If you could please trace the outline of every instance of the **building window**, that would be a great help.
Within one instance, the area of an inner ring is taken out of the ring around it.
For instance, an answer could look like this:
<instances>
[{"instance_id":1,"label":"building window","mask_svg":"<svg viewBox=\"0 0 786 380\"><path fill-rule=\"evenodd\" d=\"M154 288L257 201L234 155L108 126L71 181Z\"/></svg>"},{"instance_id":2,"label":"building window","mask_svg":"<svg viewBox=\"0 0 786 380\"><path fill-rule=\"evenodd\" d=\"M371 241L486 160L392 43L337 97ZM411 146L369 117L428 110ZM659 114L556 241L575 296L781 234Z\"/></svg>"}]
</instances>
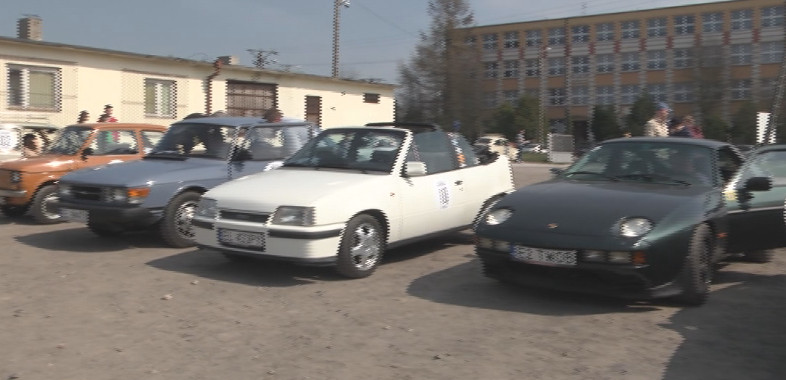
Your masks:
<instances>
[{"instance_id":1,"label":"building window","mask_svg":"<svg viewBox=\"0 0 786 380\"><path fill-rule=\"evenodd\" d=\"M565 45L565 28L558 27L556 28L552 28L548 30L548 45Z\"/></svg>"},{"instance_id":2,"label":"building window","mask_svg":"<svg viewBox=\"0 0 786 380\"><path fill-rule=\"evenodd\" d=\"M497 34L485 34L481 37L483 38L483 49L486 50L496 50L497 46Z\"/></svg>"},{"instance_id":3,"label":"building window","mask_svg":"<svg viewBox=\"0 0 786 380\"><path fill-rule=\"evenodd\" d=\"M621 104L633 104L636 100L640 93L639 86L635 84L630 84L626 85L621 85Z\"/></svg>"},{"instance_id":4,"label":"building window","mask_svg":"<svg viewBox=\"0 0 786 380\"><path fill-rule=\"evenodd\" d=\"M321 117L322 103L322 98L319 96L305 96L305 120L313 123L317 125L322 125Z\"/></svg>"},{"instance_id":5,"label":"building window","mask_svg":"<svg viewBox=\"0 0 786 380\"><path fill-rule=\"evenodd\" d=\"M596 37L596 41L600 42L603 41L614 41L614 23L602 23L596 25L595 29Z\"/></svg>"},{"instance_id":6,"label":"building window","mask_svg":"<svg viewBox=\"0 0 786 380\"><path fill-rule=\"evenodd\" d=\"M565 92L565 88L550 88L548 93L549 98L548 100L550 105L561 105L565 104L566 96Z\"/></svg>"},{"instance_id":7,"label":"building window","mask_svg":"<svg viewBox=\"0 0 786 380\"><path fill-rule=\"evenodd\" d=\"M731 52L730 55L731 65L748 65L752 63L752 44L732 44L730 47Z\"/></svg>"},{"instance_id":8,"label":"building window","mask_svg":"<svg viewBox=\"0 0 786 380\"><path fill-rule=\"evenodd\" d=\"M59 68L29 66L17 65L8 65L7 83L8 87L8 104L9 108L23 109L31 109L47 111L59 111L61 102L61 72Z\"/></svg>"},{"instance_id":9,"label":"building window","mask_svg":"<svg viewBox=\"0 0 786 380\"><path fill-rule=\"evenodd\" d=\"M682 103L685 102L692 102L694 98L693 83L674 83L672 87L672 97L674 102Z\"/></svg>"},{"instance_id":10,"label":"building window","mask_svg":"<svg viewBox=\"0 0 786 380\"><path fill-rule=\"evenodd\" d=\"M751 79L737 79L731 81L731 100L744 100L751 99Z\"/></svg>"},{"instance_id":11,"label":"building window","mask_svg":"<svg viewBox=\"0 0 786 380\"><path fill-rule=\"evenodd\" d=\"M695 17L692 15L679 15L673 17L674 27L674 33L677 35L684 35L693 34L695 31Z\"/></svg>"},{"instance_id":12,"label":"building window","mask_svg":"<svg viewBox=\"0 0 786 380\"><path fill-rule=\"evenodd\" d=\"M548 58L548 69L547 71L549 76L556 76L565 74L565 61L564 57L554 57L552 58Z\"/></svg>"},{"instance_id":13,"label":"building window","mask_svg":"<svg viewBox=\"0 0 786 380\"><path fill-rule=\"evenodd\" d=\"M540 76L540 69L539 65L540 61L539 59L525 59L524 63L525 67L525 77L536 77Z\"/></svg>"},{"instance_id":14,"label":"building window","mask_svg":"<svg viewBox=\"0 0 786 380\"><path fill-rule=\"evenodd\" d=\"M599 73L612 73L614 70L614 54L600 54L596 56L596 71Z\"/></svg>"},{"instance_id":15,"label":"building window","mask_svg":"<svg viewBox=\"0 0 786 380\"><path fill-rule=\"evenodd\" d=\"M469 47L474 48L476 43L476 36L467 36L464 41L465 46Z\"/></svg>"},{"instance_id":16,"label":"building window","mask_svg":"<svg viewBox=\"0 0 786 380\"><path fill-rule=\"evenodd\" d=\"M661 70L665 69L667 65L666 52L665 50L656 50L652 51L647 51L647 70Z\"/></svg>"},{"instance_id":17,"label":"building window","mask_svg":"<svg viewBox=\"0 0 786 380\"><path fill-rule=\"evenodd\" d=\"M147 78L144 80L145 94L145 116L150 117L173 118L175 117L176 82L171 80L162 80Z\"/></svg>"},{"instance_id":18,"label":"building window","mask_svg":"<svg viewBox=\"0 0 786 380\"><path fill-rule=\"evenodd\" d=\"M630 39L639 38L640 34L640 24L638 20L633 20L629 21L625 21L621 23L621 39Z\"/></svg>"},{"instance_id":19,"label":"building window","mask_svg":"<svg viewBox=\"0 0 786 380\"><path fill-rule=\"evenodd\" d=\"M761 28L774 27L779 27L784 25L784 6L775 6L773 7L765 7L761 9Z\"/></svg>"},{"instance_id":20,"label":"building window","mask_svg":"<svg viewBox=\"0 0 786 380\"><path fill-rule=\"evenodd\" d=\"M518 91L516 90L505 90L507 91L503 91L503 95L504 101L511 104L515 104L517 102L518 98Z\"/></svg>"},{"instance_id":21,"label":"building window","mask_svg":"<svg viewBox=\"0 0 786 380\"><path fill-rule=\"evenodd\" d=\"M589 56L575 56L571 58L572 73L577 74L588 74L590 71L590 63Z\"/></svg>"},{"instance_id":22,"label":"building window","mask_svg":"<svg viewBox=\"0 0 786 380\"><path fill-rule=\"evenodd\" d=\"M504 71L503 76L506 78L519 78L519 60L509 60L504 62Z\"/></svg>"},{"instance_id":23,"label":"building window","mask_svg":"<svg viewBox=\"0 0 786 380\"><path fill-rule=\"evenodd\" d=\"M639 52L628 52L624 53L621 53L621 71L625 72L636 71L640 70L640 61Z\"/></svg>"},{"instance_id":24,"label":"building window","mask_svg":"<svg viewBox=\"0 0 786 380\"><path fill-rule=\"evenodd\" d=\"M652 18L647 20L647 37L665 37L667 34L667 19L664 17L660 18Z\"/></svg>"},{"instance_id":25,"label":"building window","mask_svg":"<svg viewBox=\"0 0 786 380\"><path fill-rule=\"evenodd\" d=\"M731 30L751 30L753 27L753 11L750 9L745 9L741 10L731 11Z\"/></svg>"},{"instance_id":26,"label":"building window","mask_svg":"<svg viewBox=\"0 0 786 380\"><path fill-rule=\"evenodd\" d=\"M764 42L760 44L761 60L761 64L774 63L780 63L783 59L783 42L778 41L776 42Z\"/></svg>"},{"instance_id":27,"label":"building window","mask_svg":"<svg viewBox=\"0 0 786 380\"><path fill-rule=\"evenodd\" d=\"M368 103L379 104L380 102L380 95L375 93L364 93L363 100L364 103Z\"/></svg>"},{"instance_id":28,"label":"building window","mask_svg":"<svg viewBox=\"0 0 786 380\"><path fill-rule=\"evenodd\" d=\"M512 32L506 32L504 35L504 48L508 49L512 49L520 47L519 46L519 33L514 31Z\"/></svg>"},{"instance_id":29,"label":"building window","mask_svg":"<svg viewBox=\"0 0 786 380\"><path fill-rule=\"evenodd\" d=\"M484 65L484 74L485 78L496 78L498 75L498 64L495 60L495 62L485 62Z\"/></svg>"},{"instance_id":30,"label":"building window","mask_svg":"<svg viewBox=\"0 0 786 380\"><path fill-rule=\"evenodd\" d=\"M577 86L572 88L571 95L571 105L585 105L589 104L590 100L589 93L589 88L586 86Z\"/></svg>"},{"instance_id":31,"label":"building window","mask_svg":"<svg viewBox=\"0 0 786 380\"><path fill-rule=\"evenodd\" d=\"M714 12L710 13L706 13L702 14L702 18L703 32L708 33L722 32L723 28L723 14L720 12Z\"/></svg>"},{"instance_id":32,"label":"building window","mask_svg":"<svg viewBox=\"0 0 786 380\"><path fill-rule=\"evenodd\" d=\"M658 102L666 102L668 97L666 85L662 83L658 84L647 84L647 91L654 100Z\"/></svg>"},{"instance_id":33,"label":"building window","mask_svg":"<svg viewBox=\"0 0 786 380\"><path fill-rule=\"evenodd\" d=\"M693 63L692 50L689 48L681 48L677 49L673 49L673 67L677 69L693 67Z\"/></svg>"},{"instance_id":34,"label":"building window","mask_svg":"<svg viewBox=\"0 0 786 380\"><path fill-rule=\"evenodd\" d=\"M596 89L596 104L603 105L611 105L616 103L614 95L613 86L597 86Z\"/></svg>"},{"instance_id":35,"label":"building window","mask_svg":"<svg viewBox=\"0 0 786 380\"><path fill-rule=\"evenodd\" d=\"M530 30L526 31L526 46L533 47L540 46L542 43L542 35L541 30Z\"/></svg>"},{"instance_id":36,"label":"building window","mask_svg":"<svg viewBox=\"0 0 786 380\"><path fill-rule=\"evenodd\" d=\"M483 99L485 107L488 108L493 108L497 106L497 96L496 92L485 92L483 95Z\"/></svg>"},{"instance_id":37,"label":"building window","mask_svg":"<svg viewBox=\"0 0 786 380\"><path fill-rule=\"evenodd\" d=\"M590 38L590 30L589 25L579 25L572 27L572 42L577 43L588 43Z\"/></svg>"}]
</instances>

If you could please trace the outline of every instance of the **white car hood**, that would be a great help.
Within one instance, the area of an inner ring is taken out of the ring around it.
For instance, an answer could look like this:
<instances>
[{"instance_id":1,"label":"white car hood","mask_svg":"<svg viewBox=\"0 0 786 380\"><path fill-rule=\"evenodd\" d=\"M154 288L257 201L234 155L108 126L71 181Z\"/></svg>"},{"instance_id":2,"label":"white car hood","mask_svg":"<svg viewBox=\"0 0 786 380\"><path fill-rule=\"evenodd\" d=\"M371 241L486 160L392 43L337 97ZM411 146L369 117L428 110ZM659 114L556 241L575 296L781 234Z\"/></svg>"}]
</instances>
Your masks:
<instances>
[{"instance_id":1,"label":"white car hood","mask_svg":"<svg viewBox=\"0 0 786 380\"><path fill-rule=\"evenodd\" d=\"M217 200L219 208L225 209L244 210L263 212L272 212L280 205L303 206L316 206L321 201L336 197L344 201L351 201L359 192L378 191L385 188L381 182L387 182L392 178L390 174L375 173L371 174L349 171L340 171L329 169L316 170L312 169L290 169L282 168L248 176L227 182L212 189L202 196ZM338 204L334 207L342 207Z\"/></svg>"}]
</instances>

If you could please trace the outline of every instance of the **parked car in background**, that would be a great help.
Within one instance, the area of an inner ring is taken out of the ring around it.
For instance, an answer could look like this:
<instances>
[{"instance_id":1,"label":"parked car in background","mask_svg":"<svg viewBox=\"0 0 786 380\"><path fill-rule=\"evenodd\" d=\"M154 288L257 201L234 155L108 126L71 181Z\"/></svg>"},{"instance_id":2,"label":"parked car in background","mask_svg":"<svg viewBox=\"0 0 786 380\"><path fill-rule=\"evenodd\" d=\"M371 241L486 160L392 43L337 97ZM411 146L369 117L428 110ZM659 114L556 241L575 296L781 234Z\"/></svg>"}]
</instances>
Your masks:
<instances>
[{"instance_id":1,"label":"parked car in background","mask_svg":"<svg viewBox=\"0 0 786 380\"><path fill-rule=\"evenodd\" d=\"M25 135L32 135L39 145L40 150L44 150L52 139L54 134L58 129L58 127L45 122L37 122L33 121L29 122L2 122L0 119L0 162L21 158L23 157L23 141Z\"/></svg>"},{"instance_id":2,"label":"parked car in background","mask_svg":"<svg viewBox=\"0 0 786 380\"><path fill-rule=\"evenodd\" d=\"M290 158L277 170L252 175L217 186L203 195L194 218L195 240L201 248L222 252L230 258L246 256L291 261L305 264L334 266L340 274L351 278L368 277L377 267L386 249L445 233L464 229L471 225L479 210L513 189L512 173L506 156L495 155L492 161L483 161L475 155L473 147L460 135L446 132L434 125L411 123L375 123L362 127L332 128L324 131Z\"/></svg>"},{"instance_id":3,"label":"parked car in background","mask_svg":"<svg viewBox=\"0 0 786 380\"><path fill-rule=\"evenodd\" d=\"M71 125L58 130L48 145L39 156L0 162L0 210L8 217L22 216L28 211L38 223L55 223L62 220L59 211L52 206L56 198L57 183L65 174L78 169L139 159L163 136L166 127L162 125L118 123L96 123Z\"/></svg>"},{"instance_id":4,"label":"parked car in background","mask_svg":"<svg viewBox=\"0 0 786 380\"><path fill-rule=\"evenodd\" d=\"M72 173L62 178L59 187L59 207L65 218L73 222L85 223L91 231L100 236L113 236L128 230L155 228L166 243L174 248L194 245L191 219L201 194L219 184L254 173L277 168L282 160L292 154L315 134L318 127L307 122L267 123L264 119L252 117L203 117L183 120L171 125L163 137L151 152L139 161L101 167Z\"/></svg>"},{"instance_id":5,"label":"parked car in background","mask_svg":"<svg viewBox=\"0 0 786 380\"><path fill-rule=\"evenodd\" d=\"M686 304L696 305L705 302L716 264L735 255L757 263L769 260L768 249L786 245L786 230L783 207L786 191L786 146L773 146L754 151L746 164L736 148L726 143L702 139L678 138L624 138L604 141L550 181L524 187L503 198L481 215L476 229L477 239L476 249L486 276L504 281L520 282L528 285L637 298L675 297Z\"/></svg>"},{"instance_id":6,"label":"parked car in background","mask_svg":"<svg viewBox=\"0 0 786 380\"><path fill-rule=\"evenodd\" d=\"M549 151L540 144L536 143L529 142L531 143L526 143L520 146L519 149L521 152L538 153L546 153Z\"/></svg>"},{"instance_id":7,"label":"parked car in background","mask_svg":"<svg viewBox=\"0 0 786 380\"><path fill-rule=\"evenodd\" d=\"M491 152L506 156L511 161L516 161L518 158L519 150L506 138L500 134L486 134L477 139L474 144L477 149L485 149Z\"/></svg>"}]
</instances>

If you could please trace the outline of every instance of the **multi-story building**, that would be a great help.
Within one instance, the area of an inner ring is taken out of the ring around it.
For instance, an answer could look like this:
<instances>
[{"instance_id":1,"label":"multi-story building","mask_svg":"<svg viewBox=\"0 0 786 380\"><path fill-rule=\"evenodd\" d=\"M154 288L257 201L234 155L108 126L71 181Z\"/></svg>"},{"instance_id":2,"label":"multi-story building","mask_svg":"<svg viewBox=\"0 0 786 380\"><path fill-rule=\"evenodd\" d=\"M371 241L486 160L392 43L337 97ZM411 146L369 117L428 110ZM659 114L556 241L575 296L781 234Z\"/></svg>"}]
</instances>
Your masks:
<instances>
[{"instance_id":1,"label":"multi-story building","mask_svg":"<svg viewBox=\"0 0 786 380\"><path fill-rule=\"evenodd\" d=\"M42 19L29 17L19 20L19 36L0 38L0 121L44 120L58 126L76 123L80 111L87 110L91 116L88 121L95 122L106 104L113 104L115 117L124 122L141 122L167 125L192 113L209 113L221 111L238 116L261 116L269 108L280 108L285 117L308 120L327 128L345 125L362 125L368 122L394 120L394 85L357 80L350 80L238 65L231 55L205 61L149 55L42 41Z\"/></svg>"},{"instance_id":2,"label":"multi-story building","mask_svg":"<svg viewBox=\"0 0 786 380\"><path fill-rule=\"evenodd\" d=\"M677 115L693 114L701 118L700 100L709 100L708 88L719 88L713 107L724 121L745 101L754 101L760 111L770 111L784 56L784 0L737 0L645 10L473 27L461 30L465 43L478 51L484 104L485 108L492 108L526 94L538 97L542 105L546 128L582 137L595 105L611 105L620 117L627 114L635 100L645 91L656 100L667 102ZM568 120L573 128L565 127Z\"/></svg>"}]
</instances>

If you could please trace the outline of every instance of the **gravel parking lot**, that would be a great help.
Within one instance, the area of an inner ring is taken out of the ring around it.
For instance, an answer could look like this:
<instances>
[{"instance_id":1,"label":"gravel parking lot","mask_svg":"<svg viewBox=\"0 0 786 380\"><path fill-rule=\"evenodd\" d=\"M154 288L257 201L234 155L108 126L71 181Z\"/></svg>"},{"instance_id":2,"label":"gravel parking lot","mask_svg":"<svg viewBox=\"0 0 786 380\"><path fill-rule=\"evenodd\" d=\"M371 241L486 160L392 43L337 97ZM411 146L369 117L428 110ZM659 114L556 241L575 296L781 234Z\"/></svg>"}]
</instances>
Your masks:
<instances>
[{"instance_id":1,"label":"gravel parking lot","mask_svg":"<svg viewBox=\"0 0 786 380\"><path fill-rule=\"evenodd\" d=\"M786 249L769 264L731 263L720 269L708 305L687 309L668 302L633 302L507 286L483 277L471 245L472 236L468 231L391 251L375 274L365 279L347 280L328 269L268 262L230 262L218 253L166 248L153 234L138 233L117 239L99 239L79 224L34 225L30 219L11 220L0 216L0 269L0 343L0 379L632 379L782 379L786 369ZM518 186L548 178L548 165L514 164L514 174Z\"/></svg>"}]
</instances>

